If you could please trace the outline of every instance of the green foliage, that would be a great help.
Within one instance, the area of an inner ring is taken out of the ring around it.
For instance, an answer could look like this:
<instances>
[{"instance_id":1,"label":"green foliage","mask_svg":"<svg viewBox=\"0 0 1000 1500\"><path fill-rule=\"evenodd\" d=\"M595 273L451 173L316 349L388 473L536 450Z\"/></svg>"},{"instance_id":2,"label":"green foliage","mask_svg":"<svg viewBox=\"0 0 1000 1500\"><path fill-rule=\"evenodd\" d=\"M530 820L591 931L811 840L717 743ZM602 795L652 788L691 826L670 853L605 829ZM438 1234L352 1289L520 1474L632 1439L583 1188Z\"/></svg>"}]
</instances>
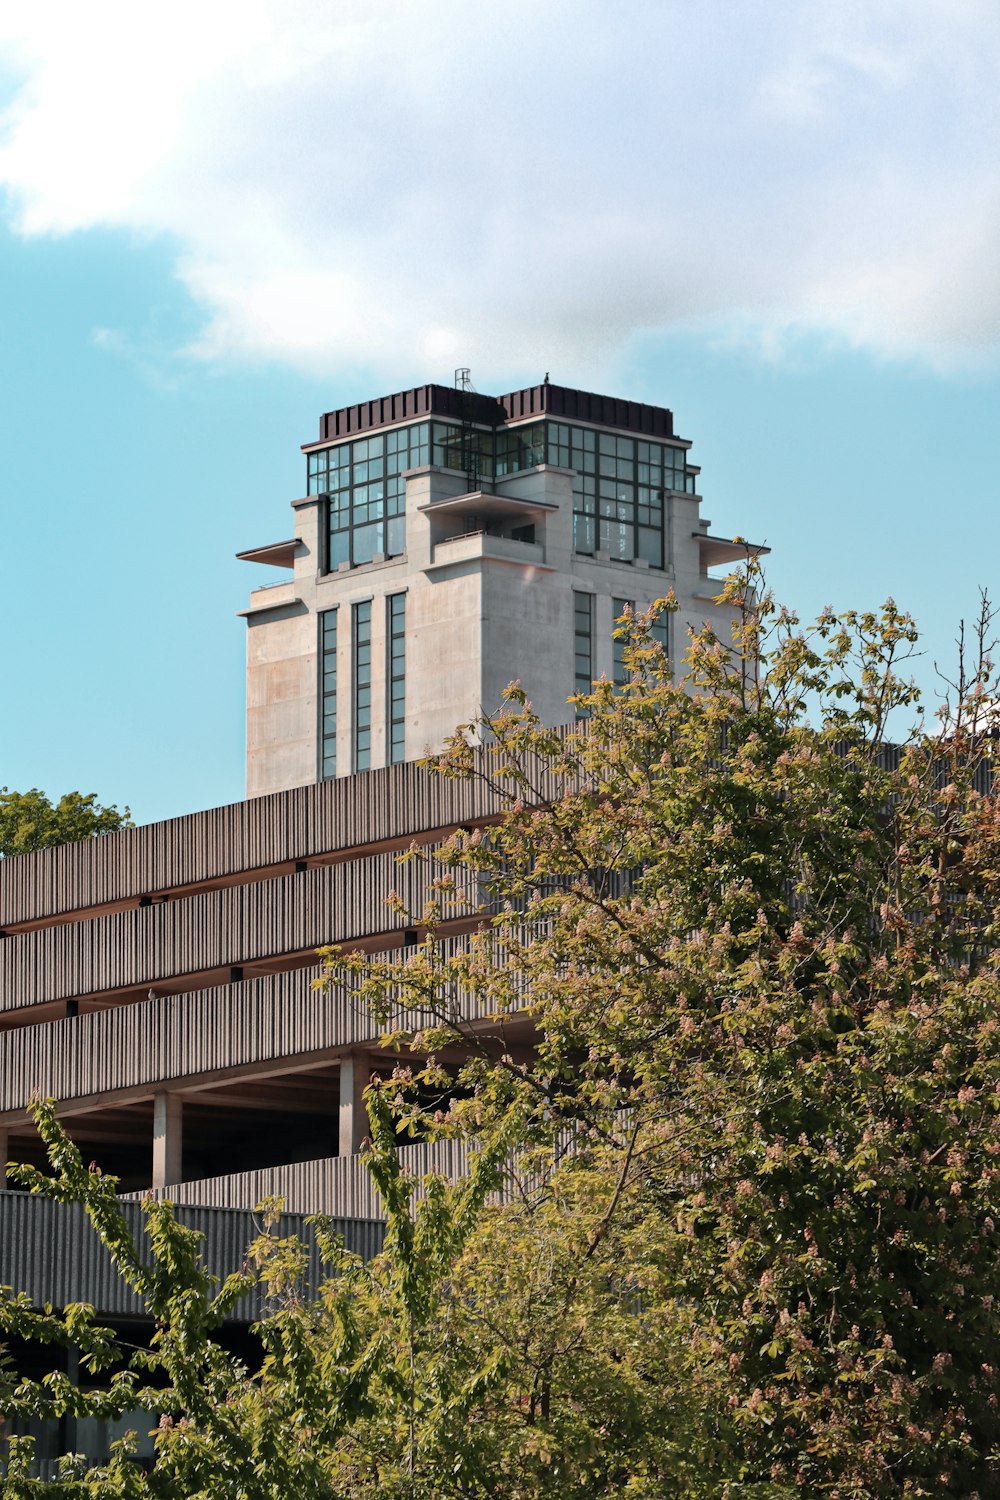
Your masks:
<instances>
[{"instance_id":1,"label":"green foliage","mask_svg":"<svg viewBox=\"0 0 1000 1500\"><path fill-rule=\"evenodd\" d=\"M424 1052L462 1044L473 1052L441 1129L478 1129L517 1097L525 1110L525 1138L547 1146L572 1137L553 1195L584 1173L603 1183L619 1228L608 1284L628 1283L665 1342L643 1374L647 1421L619 1441L622 1465L661 1463L638 1494L1000 1495L997 1347L1000 1276L997 1199L1000 1116L997 916L1000 874L1000 803L983 773L997 688L982 616L978 659L960 666L958 698L936 734L919 725L895 755L883 747L887 726L919 705L902 668L917 635L891 602L878 614L825 615L808 628L761 596L752 570L726 588L742 615L734 651L706 630L692 639L685 681L672 683L645 621L623 623L631 679L622 689L602 682L584 700L586 727L561 737L539 725L517 685L491 729L490 774L506 795L510 812L490 833L460 833L435 857L442 868L424 950L395 964L331 955L332 971L350 977L386 1018L401 1003L431 1018L415 1041ZM577 1463L586 1356L552 1349L556 1374L541 1431L560 1473ZM457 956L437 940L439 924L460 915L472 873L487 927ZM462 735L439 764L447 776L481 774ZM539 1044L516 1062L516 1014L526 999ZM669 1428L679 1390L682 1452L658 1454L653 1435ZM490 1034L460 1021L459 993L494 1020ZM577 1222L543 1242L553 1265ZM509 1224L530 1223L530 1202L509 1209ZM563 1271L570 1316L583 1292ZM605 1368L600 1400L621 1395ZM683 1471L683 1452L698 1452L698 1475Z\"/></svg>"},{"instance_id":2,"label":"green foliage","mask_svg":"<svg viewBox=\"0 0 1000 1500\"><path fill-rule=\"evenodd\" d=\"M54 803L37 788L23 793L0 788L0 857L8 857L34 850L82 840L132 826L128 807L120 810L115 806L102 807L94 794L66 793Z\"/></svg>"},{"instance_id":3,"label":"green foliage","mask_svg":"<svg viewBox=\"0 0 1000 1500\"><path fill-rule=\"evenodd\" d=\"M102 1389L86 1389L57 1371L38 1380L16 1379L7 1360L0 1362L0 1393L6 1418L129 1417L146 1412L144 1432L155 1427L156 1455L148 1474L133 1462L134 1439L118 1444L109 1463L96 1468L70 1456L58 1482L31 1478L32 1443L27 1438L7 1437L2 1500L50 1496L142 1500L183 1495L189 1500L269 1500L362 1494L431 1497L444 1493L488 1493L462 1487L473 1460L458 1457L454 1435L505 1367L502 1354L477 1367L451 1337L443 1312L453 1263L461 1256L488 1195L497 1189L517 1132L517 1116L509 1114L473 1159L467 1178L456 1187L429 1178L420 1204L411 1203L414 1184L401 1174L392 1115L377 1090L368 1091L372 1144L368 1163L386 1204L387 1252L369 1266L348 1252L322 1220L314 1225L328 1273L316 1303L303 1302L299 1288L304 1262L301 1247L265 1232L249 1250L246 1270L218 1286L200 1261L198 1234L178 1223L170 1202L147 1201L146 1224L153 1264L143 1264L115 1195L115 1179L85 1168L48 1102L32 1108L49 1153L52 1177L25 1165L10 1168L19 1184L60 1202L81 1202L126 1283L138 1294L156 1330L148 1350L124 1343L85 1306L38 1310L10 1290L0 1294L0 1336L77 1349L84 1376L106 1375ZM246 1368L216 1337L225 1314L256 1287L268 1292L267 1314L258 1326L261 1352L256 1369ZM441 1489L438 1477L444 1451L457 1489Z\"/></svg>"}]
</instances>

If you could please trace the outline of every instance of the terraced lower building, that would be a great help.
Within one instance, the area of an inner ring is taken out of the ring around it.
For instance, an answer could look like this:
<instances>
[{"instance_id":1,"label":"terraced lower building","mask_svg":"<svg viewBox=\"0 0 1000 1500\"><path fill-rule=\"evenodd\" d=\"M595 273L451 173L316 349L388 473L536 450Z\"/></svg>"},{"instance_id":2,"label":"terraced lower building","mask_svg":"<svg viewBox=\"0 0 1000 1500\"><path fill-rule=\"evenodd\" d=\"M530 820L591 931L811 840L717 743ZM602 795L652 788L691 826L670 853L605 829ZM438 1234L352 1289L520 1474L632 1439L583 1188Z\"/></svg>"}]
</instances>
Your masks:
<instances>
[{"instance_id":1,"label":"terraced lower building","mask_svg":"<svg viewBox=\"0 0 1000 1500\"><path fill-rule=\"evenodd\" d=\"M727 620L708 567L740 558L748 548L711 535L695 488L697 472L667 410L544 384L497 399L432 385L324 415L318 442L305 444L306 497L293 501L294 536L240 555L289 570L290 580L254 591L248 611L247 801L0 862L0 1162L43 1160L25 1105L32 1094L51 1095L84 1157L119 1177L123 1195L166 1192L203 1228L224 1272L252 1232L252 1209L264 1196L281 1195L292 1227L317 1210L340 1218L348 1243L368 1253L380 1242L380 1210L357 1152L366 1128L360 1095L369 1075L395 1066L370 1018L347 991L317 993L318 946L341 942L377 952L417 942L421 933L385 902L394 890L412 913L423 910L428 876L420 862L399 866L398 851L495 818L500 804L485 783L442 780L415 762L462 721L495 708L509 679L522 677L543 719L566 722L572 692L623 670L611 630L627 604L642 608L673 590L680 604L670 628ZM0 1283L22 1286L39 1302L89 1301L113 1319L134 1316L84 1220L0 1184ZM458 1147L409 1146L415 1167L461 1170ZM97 1452L110 1435L61 1433L47 1436L51 1456L76 1444ZM515 1020L495 1042L508 1053L532 1046L530 1029ZM451 924L456 944L476 919L472 914Z\"/></svg>"}]
</instances>

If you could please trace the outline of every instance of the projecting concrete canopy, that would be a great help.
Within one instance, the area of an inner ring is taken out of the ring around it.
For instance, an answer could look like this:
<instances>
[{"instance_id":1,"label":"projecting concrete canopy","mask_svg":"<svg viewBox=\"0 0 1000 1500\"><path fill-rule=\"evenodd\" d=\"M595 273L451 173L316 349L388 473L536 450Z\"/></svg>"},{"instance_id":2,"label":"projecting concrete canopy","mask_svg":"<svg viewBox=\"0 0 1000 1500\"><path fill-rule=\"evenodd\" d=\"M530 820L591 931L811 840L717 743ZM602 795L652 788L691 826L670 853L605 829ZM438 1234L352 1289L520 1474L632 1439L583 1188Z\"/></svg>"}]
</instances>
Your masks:
<instances>
[{"instance_id":1,"label":"projecting concrete canopy","mask_svg":"<svg viewBox=\"0 0 1000 1500\"><path fill-rule=\"evenodd\" d=\"M242 551L236 554L237 559L255 563L275 566L290 569L294 567L294 557L297 544L296 539L292 539Z\"/></svg>"},{"instance_id":2,"label":"projecting concrete canopy","mask_svg":"<svg viewBox=\"0 0 1000 1500\"><path fill-rule=\"evenodd\" d=\"M457 496L444 498L426 503L419 507L420 512L428 516L472 514L483 517L494 517L498 519L527 515L542 515L559 510L558 506L553 503L495 494L491 492L475 491Z\"/></svg>"},{"instance_id":3,"label":"projecting concrete canopy","mask_svg":"<svg viewBox=\"0 0 1000 1500\"><path fill-rule=\"evenodd\" d=\"M771 550L768 546L741 540L723 538L696 531L691 534L699 545L701 564L703 569L728 563L741 561L748 556L759 556L769 554Z\"/></svg>"}]
</instances>

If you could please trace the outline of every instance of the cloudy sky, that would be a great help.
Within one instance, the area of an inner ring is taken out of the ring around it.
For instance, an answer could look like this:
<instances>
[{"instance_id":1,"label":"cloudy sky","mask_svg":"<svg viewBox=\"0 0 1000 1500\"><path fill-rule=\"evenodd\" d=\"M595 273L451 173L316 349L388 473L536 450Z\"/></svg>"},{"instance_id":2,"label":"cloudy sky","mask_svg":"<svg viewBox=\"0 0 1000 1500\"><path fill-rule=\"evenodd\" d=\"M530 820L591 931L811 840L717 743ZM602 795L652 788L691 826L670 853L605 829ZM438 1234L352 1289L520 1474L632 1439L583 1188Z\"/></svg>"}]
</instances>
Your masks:
<instances>
[{"instance_id":1,"label":"cloudy sky","mask_svg":"<svg viewBox=\"0 0 1000 1500\"><path fill-rule=\"evenodd\" d=\"M83 788L131 805L143 820L239 797L242 789L242 603L256 575L231 554L289 533L287 502L304 489L298 444L314 435L321 410L471 368L478 389L498 392L542 377L670 405L702 468L706 511L718 529L769 541L776 590L805 610L873 603L891 592L926 624L928 686L980 584L997 590L1000 327L1000 13L994 0L618 0L618 4L354 0L177 0L172 7L11 0L0 12L0 361L6 394L0 436L2 526L0 784Z\"/></svg>"}]
</instances>

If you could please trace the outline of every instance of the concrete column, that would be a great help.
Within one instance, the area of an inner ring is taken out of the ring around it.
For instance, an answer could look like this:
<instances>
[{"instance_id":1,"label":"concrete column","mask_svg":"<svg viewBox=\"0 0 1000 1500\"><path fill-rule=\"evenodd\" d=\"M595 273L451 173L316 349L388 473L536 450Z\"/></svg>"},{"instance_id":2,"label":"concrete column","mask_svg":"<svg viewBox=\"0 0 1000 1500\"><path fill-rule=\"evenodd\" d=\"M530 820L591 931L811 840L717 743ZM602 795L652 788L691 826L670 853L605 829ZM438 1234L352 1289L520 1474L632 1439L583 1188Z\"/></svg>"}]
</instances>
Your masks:
<instances>
[{"instance_id":1,"label":"concrete column","mask_svg":"<svg viewBox=\"0 0 1000 1500\"><path fill-rule=\"evenodd\" d=\"M156 1094L154 1100L153 1157L152 1186L157 1189L182 1182L183 1104L181 1096L163 1091Z\"/></svg>"},{"instance_id":2,"label":"concrete column","mask_svg":"<svg viewBox=\"0 0 1000 1500\"><path fill-rule=\"evenodd\" d=\"M339 1086L339 1155L351 1155L360 1152L362 1141L369 1135L369 1123L363 1097L363 1091L370 1075L370 1068L366 1069L364 1059L355 1053L341 1059Z\"/></svg>"},{"instance_id":3,"label":"concrete column","mask_svg":"<svg viewBox=\"0 0 1000 1500\"><path fill-rule=\"evenodd\" d=\"M4 1189L7 1185L7 1166L9 1151L9 1131L7 1127L0 1125L0 1189Z\"/></svg>"}]
</instances>

